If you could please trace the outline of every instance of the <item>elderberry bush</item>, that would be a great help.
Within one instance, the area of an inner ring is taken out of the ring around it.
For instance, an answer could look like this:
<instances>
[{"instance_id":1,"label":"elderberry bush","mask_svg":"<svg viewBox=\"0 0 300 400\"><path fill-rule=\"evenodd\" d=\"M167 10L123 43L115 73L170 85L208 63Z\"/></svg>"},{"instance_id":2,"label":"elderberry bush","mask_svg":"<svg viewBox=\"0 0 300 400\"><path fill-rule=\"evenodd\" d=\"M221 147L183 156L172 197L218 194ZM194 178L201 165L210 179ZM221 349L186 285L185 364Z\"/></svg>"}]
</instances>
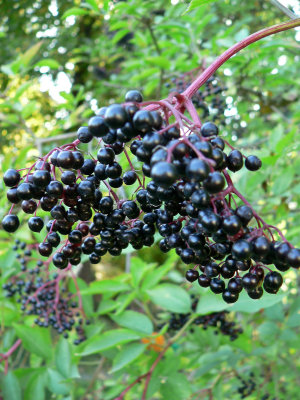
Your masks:
<instances>
[{"instance_id":1,"label":"elderberry bush","mask_svg":"<svg viewBox=\"0 0 300 400\"><path fill-rule=\"evenodd\" d=\"M15 232L20 225L18 216L12 214L13 207L33 216L28 219L28 228L34 232L45 231L45 239L37 246L40 255L52 261L57 268L70 270L71 266L80 264L82 255L89 255L90 263L99 263L106 252L117 257L129 244L135 249L154 245L154 235L157 231L162 237L159 243L160 251L167 252L174 248L182 263L190 266L186 273L186 279L190 282L198 281L200 286L210 288L213 293L221 295L226 303L237 302L241 291L245 290L251 299L258 299L266 292L276 294L283 283L281 272L300 267L300 250L293 247L276 227L266 224L234 186L230 176L244 167L250 171L256 171L261 168L261 160L254 155L245 156L219 136L219 128L214 122L208 121L201 123L192 102L173 92L171 101L166 100L144 104L140 91L132 90L126 94L124 104L114 104L100 109L78 132L78 139L73 143L56 148L40 159L24 172L10 169L4 174L4 183L8 187L7 198L13 205L10 212L2 221L3 228L8 232ZM77 147L93 140L97 139L99 147L95 158L87 155ZM44 227L44 220L38 216L39 208L49 213L50 220ZM128 161L128 169L123 170L118 158L122 153ZM131 195L127 199L121 186L132 187ZM191 120L179 110L185 107L191 116Z\"/></svg>"},{"instance_id":2,"label":"elderberry bush","mask_svg":"<svg viewBox=\"0 0 300 400\"><path fill-rule=\"evenodd\" d=\"M31 315L36 317L34 323L39 326L47 328L52 327L58 334L62 334L64 338L68 338L70 332L76 332L77 338L73 341L76 346L85 340L84 324L88 325L90 321L86 319L82 307L76 299L80 294L73 294L68 291L68 277L60 275L56 273L50 273L47 269L47 263L36 258L36 245L31 245L26 249L26 243L16 240L13 249L16 253L16 258L20 265L20 272L11 277L10 281L2 286L6 297L12 297L16 298L17 303L21 304L21 310L27 315ZM35 264L33 268L28 266Z\"/></svg>"}]
</instances>

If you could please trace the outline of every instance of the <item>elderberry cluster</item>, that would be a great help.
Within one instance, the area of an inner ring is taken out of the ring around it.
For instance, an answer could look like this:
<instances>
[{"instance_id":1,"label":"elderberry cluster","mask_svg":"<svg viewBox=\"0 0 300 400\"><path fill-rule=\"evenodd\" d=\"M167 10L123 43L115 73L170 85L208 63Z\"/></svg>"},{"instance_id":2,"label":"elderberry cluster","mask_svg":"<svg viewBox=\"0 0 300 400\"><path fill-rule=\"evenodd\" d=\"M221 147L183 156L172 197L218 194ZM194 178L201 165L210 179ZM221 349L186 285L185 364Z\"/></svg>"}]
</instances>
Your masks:
<instances>
[{"instance_id":1,"label":"elderberry cluster","mask_svg":"<svg viewBox=\"0 0 300 400\"><path fill-rule=\"evenodd\" d=\"M256 383L253 378L254 378L254 375L251 371L249 379L245 380L244 377L243 377L238 374L237 377L241 384L241 386L239 386L237 390L239 394L241 399L244 399L251 395L256 389Z\"/></svg>"},{"instance_id":2,"label":"elderberry cluster","mask_svg":"<svg viewBox=\"0 0 300 400\"><path fill-rule=\"evenodd\" d=\"M229 313L228 311L222 311L220 312L216 312L201 316L194 320L191 326L194 325L199 326L205 330L210 327L216 328L215 335L219 333L226 336L229 336L231 341L236 340L243 331L241 327L237 327L235 322L228 319ZM172 313L169 323L169 331L176 331L180 329L187 323L191 316L191 313L182 314L178 314ZM192 306L192 310L195 311L197 307L198 301L193 294L191 299L194 299ZM194 331L193 327L190 331Z\"/></svg>"},{"instance_id":3,"label":"elderberry cluster","mask_svg":"<svg viewBox=\"0 0 300 400\"><path fill-rule=\"evenodd\" d=\"M228 89L222 85L220 81L213 76L206 81L204 86L195 93L191 99L201 118L205 119L211 116L212 121L218 121L221 125L225 125L224 111L229 107L226 103L224 93ZM179 93L183 93L195 78L197 70L183 74L178 77L170 79L173 86L175 87L170 90ZM165 86L169 88L171 86L168 82Z\"/></svg>"},{"instance_id":4,"label":"elderberry cluster","mask_svg":"<svg viewBox=\"0 0 300 400\"><path fill-rule=\"evenodd\" d=\"M276 294L283 282L281 274L265 266L273 263L278 271L285 271L290 267L300 268L300 250L293 248L287 241L279 242L275 240L271 229L254 211L232 183L230 174L239 171L244 166L251 171L257 171L261 166L261 160L254 155L245 156L218 136L219 128L214 122L193 123L166 101L157 102L152 109L143 108L141 93L133 89L126 94L124 105L116 104L101 108L97 114L90 119L87 126L79 128L76 142L55 149L38 161L21 177L20 171L9 169L4 175L8 200L28 214L35 214L28 221L29 230L40 232L44 226L44 220L36 215L39 206L45 211L49 212L52 219L46 225L47 234L38 248L40 255L52 259L54 265L61 269L79 264L83 254L89 255L90 263L99 263L103 254L120 255L129 244L135 249L153 245L156 230L163 238L159 243L160 251L165 252L175 249L183 264L192 265L185 275L189 282L199 281L200 286L209 287L215 294L222 294L224 300L229 303L236 302L243 288L253 300L260 298L264 291ZM77 146L81 143L88 143L96 138L100 146L96 158L86 158ZM11 213L2 220L3 229L13 233L19 226L19 218ZM125 198L120 189L123 185L128 186L133 185L130 199ZM118 158L122 153L128 162L128 169L124 172ZM242 201L243 205L237 205L234 197ZM187 103L187 109L193 107L192 103ZM61 242L61 247L55 252L53 251ZM256 221L256 226L251 226L250 221ZM176 122L170 123L172 115ZM186 101L182 95L178 100Z\"/></svg>"},{"instance_id":5,"label":"elderberry cluster","mask_svg":"<svg viewBox=\"0 0 300 400\"><path fill-rule=\"evenodd\" d=\"M73 343L77 345L86 339L83 326L84 322L84 315L78 305L78 302L74 300L74 295L67 293L66 285L59 287L59 282L64 283L56 273L51 276L40 268L45 264L40 260L35 260L32 250L26 248L26 244L16 240L13 250L16 251L16 258L19 262L21 266L21 272L11 278L11 281L3 285L6 297L17 297L17 303L21 303L21 310L28 315L33 315L37 317L34 321L36 325L47 328L51 327L66 338L70 337L68 332L75 330L78 338ZM37 265L33 268L28 269L27 266L33 263ZM89 324L89 320L85 320L85 324ZM44 276L38 276L41 272Z\"/></svg>"}]
</instances>

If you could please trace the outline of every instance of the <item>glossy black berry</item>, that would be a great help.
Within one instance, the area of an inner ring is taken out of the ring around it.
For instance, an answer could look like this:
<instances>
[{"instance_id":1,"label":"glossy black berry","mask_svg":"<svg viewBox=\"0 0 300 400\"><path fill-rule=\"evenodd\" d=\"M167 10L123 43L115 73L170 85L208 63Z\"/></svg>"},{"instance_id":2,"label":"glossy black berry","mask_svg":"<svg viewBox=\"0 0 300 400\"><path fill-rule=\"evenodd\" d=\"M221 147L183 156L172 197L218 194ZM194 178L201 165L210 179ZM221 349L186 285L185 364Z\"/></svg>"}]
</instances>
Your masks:
<instances>
[{"instance_id":1,"label":"glossy black berry","mask_svg":"<svg viewBox=\"0 0 300 400\"><path fill-rule=\"evenodd\" d=\"M235 212L241 221L243 225L243 226L247 226L247 225L253 217L253 213L252 209L248 206L247 205L243 205L238 207Z\"/></svg>"},{"instance_id":2,"label":"glossy black berry","mask_svg":"<svg viewBox=\"0 0 300 400\"><path fill-rule=\"evenodd\" d=\"M300 268L300 249L294 248L288 251L286 259L288 264L289 265L294 268Z\"/></svg>"},{"instance_id":3,"label":"glossy black berry","mask_svg":"<svg viewBox=\"0 0 300 400\"><path fill-rule=\"evenodd\" d=\"M210 287L211 291L217 294L223 293L225 289L225 282L223 280L216 278L212 278L210 282Z\"/></svg>"},{"instance_id":4,"label":"glossy black berry","mask_svg":"<svg viewBox=\"0 0 300 400\"><path fill-rule=\"evenodd\" d=\"M233 150L228 154L227 159L227 165L228 169L234 172L238 171L239 170L243 167L243 157L240 151L238 150Z\"/></svg>"},{"instance_id":5,"label":"glossy black berry","mask_svg":"<svg viewBox=\"0 0 300 400\"><path fill-rule=\"evenodd\" d=\"M15 232L18 228L20 224L19 219L16 215L7 215L3 218L2 222L2 226L5 231L11 233Z\"/></svg>"},{"instance_id":6,"label":"glossy black berry","mask_svg":"<svg viewBox=\"0 0 300 400\"><path fill-rule=\"evenodd\" d=\"M98 151L97 156L98 161L103 164L107 165L113 163L115 158L115 154L112 148L106 147L107 148L102 148Z\"/></svg>"},{"instance_id":7,"label":"glossy black berry","mask_svg":"<svg viewBox=\"0 0 300 400\"><path fill-rule=\"evenodd\" d=\"M6 186L11 187L16 186L19 182L21 177L19 172L15 169L8 169L5 173L3 177L3 180Z\"/></svg>"},{"instance_id":8,"label":"glossy black berry","mask_svg":"<svg viewBox=\"0 0 300 400\"><path fill-rule=\"evenodd\" d=\"M257 287L256 289L252 290L248 290L247 293L249 297L253 299L257 299L261 298L263 294L263 290L262 287Z\"/></svg>"},{"instance_id":9,"label":"glossy black berry","mask_svg":"<svg viewBox=\"0 0 300 400\"><path fill-rule=\"evenodd\" d=\"M123 182L127 185L131 185L135 183L137 179L137 175L135 171L128 171L123 174Z\"/></svg>"},{"instance_id":10,"label":"glossy black berry","mask_svg":"<svg viewBox=\"0 0 300 400\"><path fill-rule=\"evenodd\" d=\"M108 125L110 128L115 129L121 128L125 124L128 119L128 115L124 107L118 104L113 104L108 107L105 113L105 121Z\"/></svg>"},{"instance_id":11,"label":"glossy black berry","mask_svg":"<svg viewBox=\"0 0 300 400\"><path fill-rule=\"evenodd\" d=\"M173 164L163 161L159 162L154 165L151 172L151 176L153 180L156 184L164 187L168 187L172 184L177 180L178 176L176 168Z\"/></svg>"},{"instance_id":12,"label":"glossy black berry","mask_svg":"<svg viewBox=\"0 0 300 400\"><path fill-rule=\"evenodd\" d=\"M225 302L231 304L231 303L235 303L238 299L239 298L239 294L236 292L231 292L231 291L227 289L222 293L222 297Z\"/></svg>"},{"instance_id":13,"label":"glossy black berry","mask_svg":"<svg viewBox=\"0 0 300 400\"><path fill-rule=\"evenodd\" d=\"M93 135L91 131L90 131L88 127L80 127L77 132L77 136L79 141L83 143L88 143L93 139Z\"/></svg>"},{"instance_id":14,"label":"glossy black berry","mask_svg":"<svg viewBox=\"0 0 300 400\"><path fill-rule=\"evenodd\" d=\"M270 272L265 276L263 284L264 289L269 293L273 294L277 293L283 282L283 280L282 276L279 272L275 271L271 271L273 272Z\"/></svg>"},{"instance_id":15,"label":"glossy black berry","mask_svg":"<svg viewBox=\"0 0 300 400\"><path fill-rule=\"evenodd\" d=\"M207 122L203 124L200 131L202 136L204 137L217 136L219 131L217 126L212 122Z\"/></svg>"},{"instance_id":16,"label":"glossy black berry","mask_svg":"<svg viewBox=\"0 0 300 400\"><path fill-rule=\"evenodd\" d=\"M131 90L127 92L125 96L125 101L128 102L135 102L139 103L143 101L143 97L140 91L136 90Z\"/></svg>"},{"instance_id":17,"label":"glossy black berry","mask_svg":"<svg viewBox=\"0 0 300 400\"><path fill-rule=\"evenodd\" d=\"M239 293L241 292L243 288L242 279L240 278L233 278L229 280L228 285L228 289L230 292Z\"/></svg>"},{"instance_id":18,"label":"glossy black berry","mask_svg":"<svg viewBox=\"0 0 300 400\"><path fill-rule=\"evenodd\" d=\"M204 161L198 158L194 159L187 165L186 170L186 176L193 181L198 182L200 182L204 180L208 175L210 170L208 164Z\"/></svg>"},{"instance_id":19,"label":"glossy black berry","mask_svg":"<svg viewBox=\"0 0 300 400\"><path fill-rule=\"evenodd\" d=\"M100 116L95 116L90 119L88 123L88 129L89 131L93 136L98 138L101 137L105 136L109 131L109 127L104 119Z\"/></svg>"},{"instance_id":20,"label":"glossy black berry","mask_svg":"<svg viewBox=\"0 0 300 400\"><path fill-rule=\"evenodd\" d=\"M263 257L267 255L269 251L270 247L270 242L265 236L261 236L257 238L256 238L251 242L252 244L252 248L253 254L257 257Z\"/></svg>"},{"instance_id":21,"label":"glossy black berry","mask_svg":"<svg viewBox=\"0 0 300 400\"><path fill-rule=\"evenodd\" d=\"M42 218L38 217L31 217L28 222L28 226L31 231L36 232L40 232L42 229L44 225Z\"/></svg>"},{"instance_id":22,"label":"glossy black berry","mask_svg":"<svg viewBox=\"0 0 300 400\"><path fill-rule=\"evenodd\" d=\"M34 185L39 186L44 188L49 184L51 180L51 176L49 172L45 170L38 170L34 172L33 177L33 181Z\"/></svg>"},{"instance_id":23,"label":"glossy black berry","mask_svg":"<svg viewBox=\"0 0 300 400\"><path fill-rule=\"evenodd\" d=\"M65 269L67 267L68 261L64 255L60 252L53 254L53 256L52 261L55 266L60 269Z\"/></svg>"},{"instance_id":24,"label":"glossy black berry","mask_svg":"<svg viewBox=\"0 0 300 400\"><path fill-rule=\"evenodd\" d=\"M204 180L203 184L208 193L215 194L223 190L225 186L225 180L223 176L220 172L217 171L209 173L208 177Z\"/></svg>"},{"instance_id":25,"label":"glossy black berry","mask_svg":"<svg viewBox=\"0 0 300 400\"><path fill-rule=\"evenodd\" d=\"M186 273L186 278L189 282L193 282L197 280L199 276L199 272L195 270L191 269L189 269Z\"/></svg>"},{"instance_id":26,"label":"glossy black berry","mask_svg":"<svg viewBox=\"0 0 300 400\"><path fill-rule=\"evenodd\" d=\"M33 196L33 185L30 183L24 182L20 184L17 189L17 193L18 197L22 200L28 200L32 198Z\"/></svg>"},{"instance_id":27,"label":"glossy black berry","mask_svg":"<svg viewBox=\"0 0 300 400\"><path fill-rule=\"evenodd\" d=\"M198 279L198 282L201 287L208 287L210 286L210 282L212 280L205 275L206 274L201 274Z\"/></svg>"},{"instance_id":28,"label":"glossy black berry","mask_svg":"<svg viewBox=\"0 0 300 400\"><path fill-rule=\"evenodd\" d=\"M229 235L233 236L237 234L240 230L242 226L242 225L241 221L239 217L235 215L231 215L231 216L224 218L222 224L222 229Z\"/></svg>"},{"instance_id":29,"label":"glossy black berry","mask_svg":"<svg viewBox=\"0 0 300 400\"><path fill-rule=\"evenodd\" d=\"M249 273L248 273L244 275L242 279L243 287L248 290L254 290L257 286L259 282L259 280L257 276L253 274Z\"/></svg>"},{"instance_id":30,"label":"glossy black berry","mask_svg":"<svg viewBox=\"0 0 300 400\"><path fill-rule=\"evenodd\" d=\"M50 243L44 242L42 243L40 243L38 247L39 254L45 257L49 257L52 252L52 245Z\"/></svg>"},{"instance_id":31,"label":"glossy black berry","mask_svg":"<svg viewBox=\"0 0 300 400\"><path fill-rule=\"evenodd\" d=\"M232 247L232 255L238 260L242 260L240 261L246 260L250 258L252 253L252 247L250 243L245 240L242 239L235 242Z\"/></svg>"},{"instance_id":32,"label":"glossy black berry","mask_svg":"<svg viewBox=\"0 0 300 400\"><path fill-rule=\"evenodd\" d=\"M150 111L145 110L141 110L136 112L133 118L133 124L135 128L139 131L143 133L145 133L151 129L154 123L154 120L152 115Z\"/></svg>"},{"instance_id":33,"label":"glossy black berry","mask_svg":"<svg viewBox=\"0 0 300 400\"><path fill-rule=\"evenodd\" d=\"M255 155L251 155L246 158L245 163L246 168L251 171L256 171L260 169L262 165L262 163L260 159L256 156Z\"/></svg>"},{"instance_id":34,"label":"glossy black berry","mask_svg":"<svg viewBox=\"0 0 300 400\"><path fill-rule=\"evenodd\" d=\"M49 183L49 184L46 188L46 193L51 196L57 198L61 198L63 191L63 186L61 182L57 181L53 181ZM69 171L71 174L73 173Z\"/></svg>"},{"instance_id":35,"label":"glossy black berry","mask_svg":"<svg viewBox=\"0 0 300 400\"><path fill-rule=\"evenodd\" d=\"M69 151L60 151L57 157L57 162L58 166L65 169L69 169L73 168L74 164L74 159L73 152Z\"/></svg>"}]
</instances>

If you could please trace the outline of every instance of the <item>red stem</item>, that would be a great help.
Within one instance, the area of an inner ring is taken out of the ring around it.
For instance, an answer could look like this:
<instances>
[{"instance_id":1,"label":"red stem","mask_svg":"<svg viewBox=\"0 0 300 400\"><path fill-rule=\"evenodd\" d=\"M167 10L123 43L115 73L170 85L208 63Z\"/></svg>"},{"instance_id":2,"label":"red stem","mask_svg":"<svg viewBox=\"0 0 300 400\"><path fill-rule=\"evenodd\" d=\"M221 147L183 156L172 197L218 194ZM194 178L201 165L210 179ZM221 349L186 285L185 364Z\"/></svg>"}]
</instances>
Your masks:
<instances>
[{"instance_id":1,"label":"red stem","mask_svg":"<svg viewBox=\"0 0 300 400\"><path fill-rule=\"evenodd\" d=\"M283 31L300 26L300 17L299 18L266 28L254 33L233 46L227 50L221 55L199 76L182 94L183 95L189 98L191 98L208 79L230 58L244 48L257 41L263 38L279 32Z\"/></svg>"}]
</instances>

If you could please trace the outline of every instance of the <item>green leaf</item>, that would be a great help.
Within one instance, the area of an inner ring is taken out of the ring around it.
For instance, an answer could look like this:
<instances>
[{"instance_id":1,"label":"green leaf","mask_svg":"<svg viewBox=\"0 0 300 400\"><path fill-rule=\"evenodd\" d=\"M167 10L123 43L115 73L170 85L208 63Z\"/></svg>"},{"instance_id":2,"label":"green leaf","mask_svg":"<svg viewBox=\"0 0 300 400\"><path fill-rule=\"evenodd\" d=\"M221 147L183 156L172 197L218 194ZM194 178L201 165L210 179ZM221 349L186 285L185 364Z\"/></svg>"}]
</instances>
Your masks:
<instances>
[{"instance_id":1,"label":"green leaf","mask_svg":"<svg viewBox=\"0 0 300 400\"><path fill-rule=\"evenodd\" d=\"M29 327L24 325L20 325L14 324L14 327L16 331L17 335L22 341L23 346L29 351L34 353L39 356L46 359L50 359L52 356L52 345L49 330L37 327Z\"/></svg>"},{"instance_id":2,"label":"green leaf","mask_svg":"<svg viewBox=\"0 0 300 400\"><path fill-rule=\"evenodd\" d=\"M61 338L57 345L56 344L55 357L55 362L58 372L62 374L65 378L69 378L70 377L71 369L71 351L70 346L68 341L62 337Z\"/></svg>"},{"instance_id":3,"label":"green leaf","mask_svg":"<svg viewBox=\"0 0 300 400\"><path fill-rule=\"evenodd\" d=\"M123 37L129 33L130 31L127 27L126 29L122 29L116 32L112 40L112 43L115 44L120 41Z\"/></svg>"},{"instance_id":4,"label":"green leaf","mask_svg":"<svg viewBox=\"0 0 300 400\"><path fill-rule=\"evenodd\" d=\"M279 331L277 324L271 321L266 321L260 325L258 329L260 337L265 343L269 343L273 340L274 340L276 336Z\"/></svg>"},{"instance_id":5,"label":"green leaf","mask_svg":"<svg viewBox=\"0 0 300 400\"><path fill-rule=\"evenodd\" d=\"M165 380L162 380L160 387L160 392L164 399L181 400L190 398L191 393L191 389L190 384L186 376L181 373L175 372Z\"/></svg>"},{"instance_id":6,"label":"green leaf","mask_svg":"<svg viewBox=\"0 0 300 400\"><path fill-rule=\"evenodd\" d=\"M171 284L162 284L152 289L147 291L147 293L153 302L161 307L173 312L184 313L188 313L191 308L191 300L189 295L184 289L179 286Z\"/></svg>"},{"instance_id":7,"label":"green leaf","mask_svg":"<svg viewBox=\"0 0 300 400\"><path fill-rule=\"evenodd\" d=\"M99 7L96 1L97 0L85 0L87 4L88 3L90 5L93 10L97 13L99 12Z\"/></svg>"},{"instance_id":8,"label":"green leaf","mask_svg":"<svg viewBox=\"0 0 300 400\"><path fill-rule=\"evenodd\" d=\"M117 305L116 301L108 299L101 299L100 302L97 312L98 315L101 315L106 314L112 311L116 308L117 308L118 304Z\"/></svg>"},{"instance_id":9,"label":"green leaf","mask_svg":"<svg viewBox=\"0 0 300 400\"><path fill-rule=\"evenodd\" d=\"M210 291L202 294L201 295L197 305L196 312L198 314L204 315L212 312L216 312L224 310L229 307L228 306L221 297L212 293Z\"/></svg>"},{"instance_id":10,"label":"green leaf","mask_svg":"<svg viewBox=\"0 0 300 400\"><path fill-rule=\"evenodd\" d=\"M46 377L47 377L45 368L40 368L34 375L33 374L27 383L24 395L24 400L44 400L45 398L45 393Z\"/></svg>"},{"instance_id":11,"label":"green leaf","mask_svg":"<svg viewBox=\"0 0 300 400\"><path fill-rule=\"evenodd\" d=\"M118 316L110 315L110 316L117 324L123 327L144 333L150 335L153 331L153 325L150 319L144 314L135 311L129 310L127 310L122 313L117 315Z\"/></svg>"},{"instance_id":12,"label":"green leaf","mask_svg":"<svg viewBox=\"0 0 300 400\"><path fill-rule=\"evenodd\" d=\"M3 377L2 386L2 392L4 400L22 400L21 388L18 380L12 371L10 371Z\"/></svg>"},{"instance_id":13,"label":"green leaf","mask_svg":"<svg viewBox=\"0 0 300 400\"><path fill-rule=\"evenodd\" d=\"M133 284L134 287L137 287L139 283L143 277L147 272L147 271L151 270L155 267L156 263L151 263L147 264L140 258L136 257L132 257L130 261L131 261L130 266L130 272L132 276Z\"/></svg>"},{"instance_id":14,"label":"green leaf","mask_svg":"<svg viewBox=\"0 0 300 400\"><path fill-rule=\"evenodd\" d=\"M147 272L147 274L143 280L141 287L141 291L146 291L151 288L152 288L159 283L162 278L174 267L174 262L173 264L174 259L174 255L173 254L170 258L170 262L167 262L167 264L155 269L154 271ZM175 252L176 257L178 257L176 254Z\"/></svg>"},{"instance_id":15,"label":"green leaf","mask_svg":"<svg viewBox=\"0 0 300 400\"><path fill-rule=\"evenodd\" d=\"M88 355L100 352L111 348L120 344L121 344L136 340L142 338L137 333L126 329L117 329L104 332L100 337L95 338L87 343L83 350L79 355L81 356Z\"/></svg>"},{"instance_id":16,"label":"green leaf","mask_svg":"<svg viewBox=\"0 0 300 400\"><path fill-rule=\"evenodd\" d=\"M48 58L41 60L34 65L34 67L44 67L44 66L48 67L52 69L58 69L61 65L54 59Z\"/></svg>"},{"instance_id":17,"label":"green leaf","mask_svg":"<svg viewBox=\"0 0 300 400\"><path fill-rule=\"evenodd\" d=\"M40 41L31 47L20 57L21 65L27 67L30 63L33 57L39 52L40 48L43 43L43 41Z\"/></svg>"},{"instance_id":18,"label":"green leaf","mask_svg":"<svg viewBox=\"0 0 300 400\"><path fill-rule=\"evenodd\" d=\"M204 5L206 5L215 1L216 0L192 0L189 5L187 10L185 11L183 15L195 9Z\"/></svg>"},{"instance_id":19,"label":"green leaf","mask_svg":"<svg viewBox=\"0 0 300 400\"><path fill-rule=\"evenodd\" d=\"M37 102L36 101L32 101L28 103L22 108L21 114L24 120L29 119L27 118L31 117L37 106Z\"/></svg>"},{"instance_id":20,"label":"green leaf","mask_svg":"<svg viewBox=\"0 0 300 400\"><path fill-rule=\"evenodd\" d=\"M262 309L264 309L272 306L277 303L281 302L282 300L285 296L285 294L278 294L274 295L266 293L265 292L263 296L261 299L255 300L249 298L247 294L243 292L240 295L239 300L228 309L231 311L237 311L249 313L255 313Z\"/></svg>"},{"instance_id":21,"label":"green leaf","mask_svg":"<svg viewBox=\"0 0 300 400\"><path fill-rule=\"evenodd\" d=\"M110 372L111 373L115 372L121 369L137 359L144 351L147 345L146 344L138 343L132 343L134 344L127 345L119 352L118 353L113 362L113 366Z\"/></svg>"},{"instance_id":22,"label":"green leaf","mask_svg":"<svg viewBox=\"0 0 300 400\"><path fill-rule=\"evenodd\" d=\"M81 295L91 295L95 294L112 293L116 293L129 290L130 286L126 283L120 282L113 280L103 280L101 281L96 281L91 283L89 287L81 291Z\"/></svg>"},{"instance_id":23,"label":"green leaf","mask_svg":"<svg viewBox=\"0 0 300 400\"><path fill-rule=\"evenodd\" d=\"M90 11L82 8L76 7L72 7L74 8L71 8L65 12L64 13L61 18L61 19L65 19L70 16L78 16L85 15L90 13Z\"/></svg>"},{"instance_id":24,"label":"green leaf","mask_svg":"<svg viewBox=\"0 0 300 400\"><path fill-rule=\"evenodd\" d=\"M49 368L48 371L48 383L47 385L49 389L52 394L62 395L66 395L70 393L71 387L69 384L64 383L65 378L58 372L56 370Z\"/></svg>"}]
</instances>

